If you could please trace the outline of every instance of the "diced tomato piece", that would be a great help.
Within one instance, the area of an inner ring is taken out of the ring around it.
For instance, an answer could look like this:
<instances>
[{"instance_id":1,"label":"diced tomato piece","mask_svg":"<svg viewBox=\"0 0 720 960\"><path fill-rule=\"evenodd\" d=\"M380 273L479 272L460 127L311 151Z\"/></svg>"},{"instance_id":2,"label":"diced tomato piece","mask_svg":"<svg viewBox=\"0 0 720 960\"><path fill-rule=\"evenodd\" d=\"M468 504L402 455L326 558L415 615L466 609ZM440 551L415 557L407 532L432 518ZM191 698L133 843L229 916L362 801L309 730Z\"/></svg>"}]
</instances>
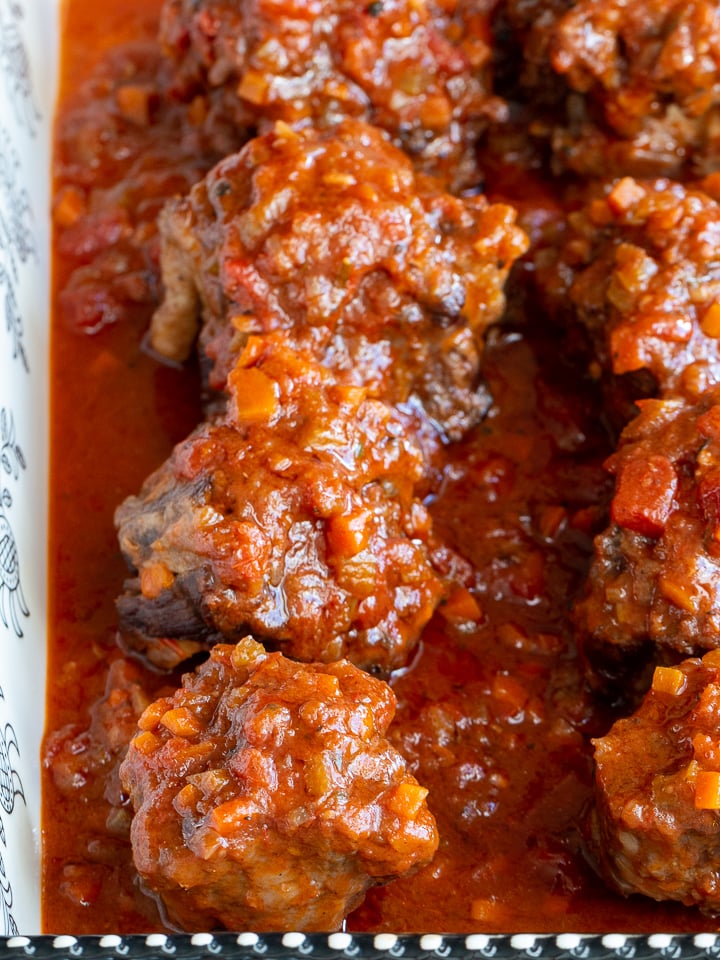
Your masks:
<instances>
[{"instance_id":1,"label":"diced tomato piece","mask_svg":"<svg viewBox=\"0 0 720 960\"><path fill-rule=\"evenodd\" d=\"M69 287L60 293L59 298L62 319L74 330L88 334L95 334L100 330L121 320L124 314L124 308L106 287L87 284L74 289Z\"/></svg>"},{"instance_id":2,"label":"diced tomato piece","mask_svg":"<svg viewBox=\"0 0 720 960\"><path fill-rule=\"evenodd\" d=\"M658 455L643 459L631 460L623 465L619 475L615 494L611 507L611 516L614 523L645 536L657 538L663 534L668 517L671 513L678 481L673 465L666 457Z\"/></svg>"},{"instance_id":3,"label":"diced tomato piece","mask_svg":"<svg viewBox=\"0 0 720 960\"><path fill-rule=\"evenodd\" d=\"M720 518L720 470L715 469L709 471L703 475L698 484L697 491L697 497L704 516L707 521L713 523L717 523Z\"/></svg>"},{"instance_id":4,"label":"diced tomato piece","mask_svg":"<svg viewBox=\"0 0 720 960\"><path fill-rule=\"evenodd\" d=\"M57 245L60 254L85 262L90 262L97 254L114 246L131 233L132 229L127 211L118 208L93 212L79 218L60 234Z\"/></svg>"}]
</instances>

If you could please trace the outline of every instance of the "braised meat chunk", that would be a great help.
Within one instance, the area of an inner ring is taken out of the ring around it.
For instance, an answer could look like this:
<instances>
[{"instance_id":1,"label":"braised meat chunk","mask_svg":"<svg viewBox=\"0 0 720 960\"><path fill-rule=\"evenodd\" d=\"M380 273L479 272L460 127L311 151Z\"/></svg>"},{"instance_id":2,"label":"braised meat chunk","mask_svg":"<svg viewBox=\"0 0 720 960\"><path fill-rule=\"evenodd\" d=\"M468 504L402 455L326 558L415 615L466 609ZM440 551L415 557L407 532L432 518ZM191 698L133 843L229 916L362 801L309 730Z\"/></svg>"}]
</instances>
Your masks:
<instances>
[{"instance_id":1,"label":"braised meat chunk","mask_svg":"<svg viewBox=\"0 0 720 960\"><path fill-rule=\"evenodd\" d=\"M654 662L666 663L720 647L720 387L713 388L693 406L682 400L642 400L640 414L623 432L617 452L607 462L616 479L610 527L596 538L587 594L575 612L588 658L606 675Z\"/></svg>"},{"instance_id":2,"label":"braised meat chunk","mask_svg":"<svg viewBox=\"0 0 720 960\"><path fill-rule=\"evenodd\" d=\"M720 236L720 178L714 174L695 187L664 180L641 181L625 178L605 186L601 194L592 197L580 210L570 213L559 249L554 254L546 249L538 253L537 272L540 289L552 313L566 322L578 322L586 329L593 346L595 359L603 372L621 375L642 372L652 380L641 388L667 396L695 397L720 379L720 264L717 253Z\"/></svg>"},{"instance_id":3,"label":"braised meat chunk","mask_svg":"<svg viewBox=\"0 0 720 960\"><path fill-rule=\"evenodd\" d=\"M153 318L150 341L157 352L178 361L189 355L200 325L199 345L212 390L222 391L236 357L248 335L283 329L298 347L306 349L348 383L359 385L392 403L411 402L422 407L444 436L458 437L479 420L487 407L487 397L477 391L483 333L504 309L503 282L513 261L525 250L526 239L511 208L476 197L462 201L442 192L434 181L416 177L409 162L377 129L349 120L331 131L304 130L297 134L283 124L219 164L186 198L169 203L160 219L165 300Z\"/></svg>"},{"instance_id":4,"label":"braised meat chunk","mask_svg":"<svg viewBox=\"0 0 720 960\"><path fill-rule=\"evenodd\" d=\"M490 120L501 120L507 111L503 102L492 94L490 15L498 0L415 3L410 0L382 0L360 4L347 0L297 0L284 6L265 0L167 0L163 11L162 38L178 69L177 87L183 97L221 93L225 115L233 117L241 130L254 126L263 134L277 119L290 124L330 125L346 118L359 118L385 129L397 145L408 151L421 171L443 176L453 187L479 184L481 177L475 154L477 142Z\"/></svg>"},{"instance_id":5,"label":"braised meat chunk","mask_svg":"<svg viewBox=\"0 0 720 960\"><path fill-rule=\"evenodd\" d=\"M44 763L59 791L70 797L82 789L86 794L91 794L96 806L93 812L98 818L107 812L102 803L102 798L117 809L111 812L114 821L120 819L121 801L117 770L131 738L136 731L137 720L150 703L141 681L141 671L138 664L127 658L118 658L113 661L108 670L105 694L91 708L89 724L71 724L53 732L47 739L44 746Z\"/></svg>"},{"instance_id":6,"label":"braised meat chunk","mask_svg":"<svg viewBox=\"0 0 720 960\"><path fill-rule=\"evenodd\" d=\"M430 526L427 512L413 492L422 475L422 458L399 414L361 388L339 384L323 366L286 346L279 337L249 338L228 380L229 399L225 416L200 426L147 481L139 497L130 497L116 512L121 549L139 574L117 604L130 644L144 650L157 665L167 667L222 637L233 639L252 631L278 645L294 659L328 661L345 657L362 666L387 670L403 665L442 595L441 581L431 566L428 549Z\"/></svg>"},{"instance_id":7,"label":"braised meat chunk","mask_svg":"<svg viewBox=\"0 0 720 960\"><path fill-rule=\"evenodd\" d=\"M523 57L522 90L538 111L529 124L533 133L549 137L555 167L591 176L673 176L708 173L717 167L718 119L720 112L720 4L714 0L570 0L507 0L502 11L515 32Z\"/></svg>"},{"instance_id":8,"label":"braised meat chunk","mask_svg":"<svg viewBox=\"0 0 720 960\"><path fill-rule=\"evenodd\" d=\"M595 741L596 780L595 805L591 819L592 846L605 878L623 894L641 893L657 900L676 900L715 915L720 914L720 887L718 883L718 863L720 856L720 741L717 716L720 709L720 652L714 650L700 659L689 659L673 667L657 667L650 689L638 710L630 717L617 721L607 735Z\"/></svg>"},{"instance_id":9,"label":"braised meat chunk","mask_svg":"<svg viewBox=\"0 0 720 960\"><path fill-rule=\"evenodd\" d=\"M395 697L388 686L345 662L299 665L247 638L235 646L217 645L206 663L183 679L183 686L172 696L153 702L144 713L120 773L135 809L131 837L136 867L150 889L161 897L170 920L190 930L225 928L236 930L333 930L362 899L367 889L428 864L438 844L435 822L425 803L427 791L409 774L404 760L383 736L395 712Z\"/></svg>"}]
</instances>

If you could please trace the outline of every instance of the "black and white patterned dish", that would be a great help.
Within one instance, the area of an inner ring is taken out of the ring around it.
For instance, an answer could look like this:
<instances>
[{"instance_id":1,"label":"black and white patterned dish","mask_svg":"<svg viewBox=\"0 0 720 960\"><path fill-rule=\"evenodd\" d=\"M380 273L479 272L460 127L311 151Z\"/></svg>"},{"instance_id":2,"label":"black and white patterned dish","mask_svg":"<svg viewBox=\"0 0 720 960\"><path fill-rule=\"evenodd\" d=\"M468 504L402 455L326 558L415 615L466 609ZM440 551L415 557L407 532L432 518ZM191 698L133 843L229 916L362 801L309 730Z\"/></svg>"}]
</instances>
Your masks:
<instances>
[{"instance_id":1,"label":"black and white patterned dish","mask_svg":"<svg viewBox=\"0 0 720 960\"><path fill-rule=\"evenodd\" d=\"M75 937L69 935L53 937L14 937L0 940L0 958L11 960L32 957L36 960L59 960L63 958L147 960L210 960L217 957L232 960L343 960L489 960L662 960L701 960L720 956L720 934L713 933L679 936L658 933L646 936L617 934L587 935L572 934L548 935L517 934L513 935L397 935L384 933L376 935L342 933L307 935L295 932L283 934L214 934L174 935Z\"/></svg>"},{"instance_id":2,"label":"black and white patterned dish","mask_svg":"<svg viewBox=\"0 0 720 960\"><path fill-rule=\"evenodd\" d=\"M40 927L39 894L40 779L39 752L44 712L47 496L47 402L48 316L50 266L49 256L50 126L55 91L58 0L0 0L0 933L10 937L20 930L34 932Z\"/></svg>"},{"instance_id":3,"label":"black and white patterned dish","mask_svg":"<svg viewBox=\"0 0 720 960\"><path fill-rule=\"evenodd\" d=\"M47 515L47 453L49 276L50 134L57 73L60 0L0 0L0 960L63 960L67 958L144 960L226 958L230 960L386 960L433 958L468 960L642 960L720 958L720 934L675 935L659 933L643 936L616 934L511 935L282 934L242 933L129 936L74 936L71 930L58 936L40 936L40 794L39 757L44 708Z\"/></svg>"}]
</instances>

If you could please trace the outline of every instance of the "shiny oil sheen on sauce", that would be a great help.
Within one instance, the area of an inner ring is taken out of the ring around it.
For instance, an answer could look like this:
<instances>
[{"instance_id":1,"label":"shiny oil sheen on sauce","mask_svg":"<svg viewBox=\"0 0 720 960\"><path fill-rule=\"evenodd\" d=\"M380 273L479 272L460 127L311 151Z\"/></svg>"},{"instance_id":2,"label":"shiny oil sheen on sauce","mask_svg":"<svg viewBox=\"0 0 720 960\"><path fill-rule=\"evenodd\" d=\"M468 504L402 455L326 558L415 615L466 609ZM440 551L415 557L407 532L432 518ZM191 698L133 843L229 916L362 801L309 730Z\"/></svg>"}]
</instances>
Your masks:
<instances>
[{"instance_id":1,"label":"shiny oil sheen on sauce","mask_svg":"<svg viewBox=\"0 0 720 960\"><path fill-rule=\"evenodd\" d=\"M610 449L593 389L559 359L562 348L526 328L520 310L490 336L484 368L495 402L486 420L466 440L447 449L442 484L431 505L436 529L472 563L479 618L468 620L463 609L441 609L428 626L414 662L391 679L400 706L390 736L408 758L438 821L442 843L433 863L417 875L374 890L346 923L354 931L513 932L700 930L709 922L695 911L612 894L595 876L583 848L582 829L592 789L592 737L604 733L612 720L585 692L568 614L585 576L594 532L600 527L609 487L602 463ZM157 296L157 245L152 220L164 197L183 190L218 159L219 143L198 150L179 117L143 95L122 105L133 122L130 154L106 112L117 82L139 70L141 89L159 61L155 45L160 0L109 0L100 6L71 0L64 9L62 90L57 121L53 334L48 735L81 743L94 705L103 694L109 662L117 658L115 600L126 574L113 527L113 512L201 418L197 372L162 366L142 351L142 342ZM75 767L63 782L46 751L44 768L43 835L43 907L46 932L151 932L165 929L155 903L138 886L128 841L121 831L108 830L110 784ZM132 667L151 698L169 681L137 664ZM527 193L518 179L487 184L506 201ZM135 240L127 242L128 226L117 210L128 210Z\"/></svg>"}]
</instances>

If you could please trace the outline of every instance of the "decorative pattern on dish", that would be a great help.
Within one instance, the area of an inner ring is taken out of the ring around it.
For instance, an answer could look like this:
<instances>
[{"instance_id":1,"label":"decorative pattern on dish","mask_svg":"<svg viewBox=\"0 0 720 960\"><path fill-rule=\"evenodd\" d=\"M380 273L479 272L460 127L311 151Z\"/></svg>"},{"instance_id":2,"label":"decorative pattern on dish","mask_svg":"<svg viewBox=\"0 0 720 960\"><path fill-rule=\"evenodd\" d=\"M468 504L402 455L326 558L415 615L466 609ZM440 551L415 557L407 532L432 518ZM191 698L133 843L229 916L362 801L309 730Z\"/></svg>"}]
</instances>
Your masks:
<instances>
[{"instance_id":1,"label":"decorative pattern on dish","mask_svg":"<svg viewBox=\"0 0 720 960\"><path fill-rule=\"evenodd\" d=\"M275 960L297 960L301 957L315 957L327 960L356 957L366 960L447 958L461 960L571 960L641 960L693 960L703 958L717 958L720 953L720 934L674 935L670 934L632 935L614 933L590 935L575 934L457 935L424 934L416 935L332 933L307 935L299 932L267 935L248 932L239 934L220 934L202 933L182 935L153 934L145 936L53 936L0 938L0 957L11 959L31 956L36 960L56 960L60 958L126 958L130 960L154 960L166 956L182 960L205 960L209 957L226 957L230 960Z\"/></svg>"},{"instance_id":2,"label":"decorative pattern on dish","mask_svg":"<svg viewBox=\"0 0 720 960\"><path fill-rule=\"evenodd\" d=\"M0 726L0 806L9 816L14 811L16 798L20 797L25 803L25 797L21 780L14 764L14 758L19 758L19 748L15 731L11 723L6 723L4 727ZM0 851L0 907L3 929L6 936L19 933L12 913L13 901L13 891L6 873L4 859ZM8 846L4 822L0 816L0 841L3 847ZM4 693L0 687L0 700L4 700Z\"/></svg>"},{"instance_id":3,"label":"decorative pattern on dish","mask_svg":"<svg viewBox=\"0 0 720 960\"><path fill-rule=\"evenodd\" d=\"M13 499L7 481L19 479L20 471L25 468L25 460L21 447L16 441L13 414L3 407L0 411L0 620L6 628L11 628L19 639L23 636L20 615L29 617L29 609L25 600L21 584L17 544L6 512L12 507ZM0 778L2 777L2 752L0 744ZM2 803L2 783L0 779L0 803Z\"/></svg>"},{"instance_id":4,"label":"decorative pattern on dish","mask_svg":"<svg viewBox=\"0 0 720 960\"><path fill-rule=\"evenodd\" d=\"M33 218L28 189L20 179L21 165L18 153L13 147L8 129L0 124L0 293L6 328L11 339L13 359L18 359L24 368L29 372L29 364L23 338L24 327L17 300L16 290L19 265L36 259L36 245L33 229ZM3 29L2 12L2 0L0 0L0 30Z\"/></svg>"},{"instance_id":5,"label":"decorative pattern on dish","mask_svg":"<svg viewBox=\"0 0 720 960\"><path fill-rule=\"evenodd\" d=\"M32 135L36 136L40 114L35 102L32 83L29 56L22 37L20 25L24 17L23 5L16 0L0 0L0 72L18 123Z\"/></svg>"}]
</instances>

